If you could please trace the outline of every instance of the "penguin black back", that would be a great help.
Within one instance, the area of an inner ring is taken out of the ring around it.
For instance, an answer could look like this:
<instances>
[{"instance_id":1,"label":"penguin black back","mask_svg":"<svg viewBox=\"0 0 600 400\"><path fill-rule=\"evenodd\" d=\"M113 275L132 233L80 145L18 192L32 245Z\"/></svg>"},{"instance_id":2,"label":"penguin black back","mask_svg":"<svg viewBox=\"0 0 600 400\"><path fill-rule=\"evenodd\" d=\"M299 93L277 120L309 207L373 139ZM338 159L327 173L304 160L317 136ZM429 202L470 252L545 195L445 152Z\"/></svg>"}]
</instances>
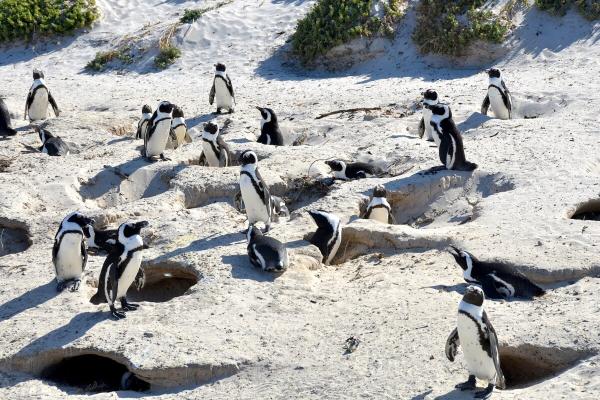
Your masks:
<instances>
[{"instance_id":1,"label":"penguin black back","mask_svg":"<svg viewBox=\"0 0 600 400\"><path fill-rule=\"evenodd\" d=\"M17 132L12 126L10 114L7 106L4 101L5 100L0 96L0 135L7 136L13 136L17 134Z\"/></svg>"},{"instance_id":2,"label":"penguin black back","mask_svg":"<svg viewBox=\"0 0 600 400\"><path fill-rule=\"evenodd\" d=\"M257 108L261 114L262 119L261 122L261 134L256 142L268 145L283 146L283 136L279 126L277 117L273 110L269 108L263 108L257 106Z\"/></svg>"},{"instance_id":3,"label":"penguin black back","mask_svg":"<svg viewBox=\"0 0 600 400\"><path fill-rule=\"evenodd\" d=\"M36 129L43 144L39 149L41 152L46 153L51 156L64 156L69 154L70 150L67 144L59 137L54 135L49 131L43 128L37 127L34 129Z\"/></svg>"}]
</instances>

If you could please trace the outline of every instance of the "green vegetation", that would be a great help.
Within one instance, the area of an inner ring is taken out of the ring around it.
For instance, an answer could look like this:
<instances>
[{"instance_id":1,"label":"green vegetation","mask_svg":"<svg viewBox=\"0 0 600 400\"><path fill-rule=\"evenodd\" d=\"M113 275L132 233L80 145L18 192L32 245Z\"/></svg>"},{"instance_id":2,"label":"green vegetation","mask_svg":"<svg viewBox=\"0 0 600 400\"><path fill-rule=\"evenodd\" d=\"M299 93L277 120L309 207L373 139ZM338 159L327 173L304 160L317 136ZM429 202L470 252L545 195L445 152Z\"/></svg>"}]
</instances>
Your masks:
<instances>
[{"instance_id":1,"label":"green vegetation","mask_svg":"<svg viewBox=\"0 0 600 400\"><path fill-rule=\"evenodd\" d=\"M510 24L506 18L496 15L489 11L480 9L485 4L485 0L422 0L419 4L417 10L417 26L413 34L413 39L422 52L436 53L453 56L459 56L464 54L469 45L478 40L494 43L501 43L507 34Z\"/></svg>"},{"instance_id":2,"label":"green vegetation","mask_svg":"<svg viewBox=\"0 0 600 400\"><path fill-rule=\"evenodd\" d=\"M159 54L155 57L154 62L155 66L160 69L165 69L174 63L176 59L181 56L181 50L174 46L170 45L166 45L160 49Z\"/></svg>"},{"instance_id":3,"label":"green vegetation","mask_svg":"<svg viewBox=\"0 0 600 400\"><path fill-rule=\"evenodd\" d=\"M0 41L7 41L19 39L32 39L35 34L67 34L77 29L89 26L98 18L99 13L94 0L73 0L69 1L59 0L1 0L0 5Z\"/></svg>"},{"instance_id":4,"label":"green vegetation","mask_svg":"<svg viewBox=\"0 0 600 400\"><path fill-rule=\"evenodd\" d=\"M587 19L592 20L600 19L600 3L596 0L535 0L535 4L541 9L560 16L564 15L572 6L576 6L580 13Z\"/></svg>"},{"instance_id":5,"label":"green vegetation","mask_svg":"<svg viewBox=\"0 0 600 400\"><path fill-rule=\"evenodd\" d=\"M202 15L208 12L219 8L232 2L233 0L221 2L213 6L202 9L185 9L184 14L180 19L180 23L192 23L199 19Z\"/></svg>"},{"instance_id":6,"label":"green vegetation","mask_svg":"<svg viewBox=\"0 0 600 400\"><path fill-rule=\"evenodd\" d=\"M116 60L120 61L124 64L131 64L133 61L133 57L131 54L131 49L128 45L124 47L115 50L111 50L102 52L98 52L93 60L92 60L86 65L86 69L99 72L105 70L108 66L108 64Z\"/></svg>"},{"instance_id":7,"label":"green vegetation","mask_svg":"<svg viewBox=\"0 0 600 400\"><path fill-rule=\"evenodd\" d=\"M393 36L396 24L403 14L402 4L405 0L391 0L384 7L384 14L381 18L371 15L371 10L374 0L319 0L305 17L299 21L295 32L292 37L292 45L294 53L299 57L303 64L309 64L317 57L325 53L332 48L357 37L371 37L379 35Z\"/></svg>"}]
</instances>

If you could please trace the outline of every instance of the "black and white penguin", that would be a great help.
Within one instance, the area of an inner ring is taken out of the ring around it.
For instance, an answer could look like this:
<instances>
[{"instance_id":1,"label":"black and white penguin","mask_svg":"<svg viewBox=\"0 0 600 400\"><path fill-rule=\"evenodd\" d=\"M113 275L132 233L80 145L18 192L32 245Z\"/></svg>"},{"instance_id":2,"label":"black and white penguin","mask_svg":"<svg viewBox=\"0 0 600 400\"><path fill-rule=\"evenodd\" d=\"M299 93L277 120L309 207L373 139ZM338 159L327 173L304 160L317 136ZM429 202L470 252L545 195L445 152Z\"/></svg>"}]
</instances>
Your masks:
<instances>
[{"instance_id":1,"label":"black and white penguin","mask_svg":"<svg viewBox=\"0 0 600 400\"><path fill-rule=\"evenodd\" d=\"M70 291L78 291L82 274L86 266L88 257L85 240L84 230L86 226L94 224L93 220L78 212L73 212L65 217L62 221L55 236L52 258L55 269L57 282L57 290L61 291L68 287Z\"/></svg>"},{"instance_id":2,"label":"black and white penguin","mask_svg":"<svg viewBox=\"0 0 600 400\"><path fill-rule=\"evenodd\" d=\"M391 207L389 203L386 198L387 192L383 185L377 185L373 190L373 195L362 218L365 219L370 219L387 224L391 224L395 223L394 218L391 212Z\"/></svg>"},{"instance_id":3,"label":"black and white penguin","mask_svg":"<svg viewBox=\"0 0 600 400\"><path fill-rule=\"evenodd\" d=\"M283 146L284 142L282 133L279 126L277 117L273 110L269 108L263 108L257 106L257 108L261 114L261 133L257 141L259 143L267 145Z\"/></svg>"},{"instance_id":4,"label":"black and white penguin","mask_svg":"<svg viewBox=\"0 0 600 400\"><path fill-rule=\"evenodd\" d=\"M217 108L216 113L219 114L222 109L227 109L229 113L233 113L234 109L235 99L234 90L230 79L226 72L225 64L219 63L215 65L215 73L212 86L209 97L209 102L212 106L216 97Z\"/></svg>"},{"instance_id":5,"label":"black and white penguin","mask_svg":"<svg viewBox=\"0 0 600 400\"><path fill-rule=\"evenodd\" d=\"M265 232L269 231L272 218L273 208L272 199L268 188L260 174L258 168L258 159L255 153L250 150L246 150L240 156L240 162L241 166L240 173L240 189L249 224L252 225L259 221L265 223Z\"/></svg>"},{"instance_id":6,"label":"black and white penguin","mask_svg":"<svg viewBox=\"0 0 600 400\"><path fill-rule=\"evenodd\" d=\"M135 281L138 289L142 287L144 283L144 272L141 267L142 257L142 250L149 248L144 244L140 233L141 229L149 225L147 221L135 222L125 222L119 226L117 243L114 249L107 257L103 265L100 276L97 293L92 297L91 302L97 304L106 301L109 305L112 316L118 319L126 318L125 311L131 311L135 310L140 306L137 304L129 303L126 298L127 291ZM118 299L121 303L122 311L117 311L114 304Z\"/></svg>"},{"instance_id":7,"label":"black and white penguin","mask_svg":"<svg viewBox=\"0 0 600 400\"><path fill-rule=\"evenodd\" d=\"M13 136L17 134L17 132L12 126L10 114L7 106L4 101L4 99L0 96L0 136Z\"/></svg>"},{"instance_id":8,"label":"black and white penguin","mask_svg":"<svg viewBox=\"0 0 600 400\"><path fill-rule=\"evenodd\" d=\"M167 101L161 101L148 123L147 133L144 139L144 154L147 159L152 160L156 159L158 157L163 160L169 160L164 156L164 152L171 133L172 112L173 112L174 105Z\"/></svg>"},{"instance_id":9,"label":"black and white penguin","mask_svg":"<svg viewBox=\"0 0 600 400\"><path fill-rule=\"evenodd\" d=\"M43 71L34 69L33 76L34 81L30 89L27 99L25 109L25 119L29 118L30 121L45 120L47 117L49 103L52 106L55 116L59 117L60 111L56 102L45 83Z\"/></svg>"},{"instance_id":10,"label":"black and white penguin","mask_svg":"<svg viewBox=\"0 0 600 400\"><path fill-rule=\"evenodd\" d=\"M220 130L218 125L209 121L204 126L202 137L202 145L204 156L209 167L228 167L231 162L231 154L228 146L220 134Z\"/></svg>"},{"instance_id":11,"label":"black and white penguin","mask_svg":"<svg viewBox=\"0 0 600 400\"><path fill-rule=\"evenodd\" d=\"M430 124L441 139L439 150L439 157L445 169L463 171L472 171L477 168L477 164L467 161L465 157L464 148L461 134L453 120L450 107L445 104L439 103L435 105L426 105L432 112L431 120Z\"/></svg>"},{"instance_id":12,"label":"black and white penguin","mask_svg":"<svg viewBox=\"0 0 600 400\"><path fill-rule=\"evenodd\" d=\"M487 381L488 385L486 389L475 393L475 399L486 399L490 398L495 387L505 389L505 382L500 363L498 338L496 332L483 308L484 296L482 289L476 286L469 286L462 300L459 304L456 328L452 331L447 340L445 350L447 358L453 363L458 351L458 347L462 346L464 356L470 376L466 382L456 385L457 390L474 390L476 386L476 378Z\"/></svg>"},{"instance_id":13,"label":"black and white penguin","mask_svg":"<svg viewBox=\"0 0 600 400\"><path fill-rule=\"evenodd\" d=\"M187 126L183 111L179 106L174 106L173 111L172 117L171 128L172 132L169 141L172 142L172 148L177 148L185 143L189 143L193 142L188 132Z\"/></svg>"},{"instance_id":14,"label":"black and white penguin","mask_svg":"<svg viewBox=\"0 0 600 400\"><path fill-rule=\"evenodd\" d=\"M376 168L366 163L359 162L353 163L347 163L343 161L339 160L331 160L329 161L325 161L325 164L331 168L334 178L344 180L360 179L365 178L372 176L376 174Z\"/></svg>"},{"instance_id":15,"label":"black and white penguin","mask_svg":"<svg viewBox=\"0 0 600 400\"><path fill-rule=\"evenodd\" d=\"M54 135L46 129L36 126L35 129L38 132L40 140L42 141L42 146L38 149L43 153L45 153L51 156L64 156L69 154L70 150L67 144L59 137Z\"/></svg>"},{"instance_id":16,"label":"black and white penguin","mask_svg":"<svg viewBox=\"0 0 600 400\"><path fill-rule=\"evenodd\" d=\"M487 71L489 78L489 82L488 91L481 108L481 113L487 116L488 108L491 106L493 112L496 117L502 119L511 119L512 115L512 100L511 95L501 76L501 72L497 68L493 68Z\"/></svg>"},{"instance_id":17,"label":"black and white penguin","mask_svg":"<svg viewBox=\"0 0 600 400\"><path fill-rule=\"evenodd\" d=\"M136 139L144 139L145 136L148 123L152 117L152 108L148 105L147 104L142 107L142 116L138 123L138 125L136 135Z\"/></svg>"},{"instance_id":18,"label":"black and white penguin","mask_svg":"<svg viewBox=\"0 0 600 400\"><path fill-rule=\"evenodd\" d=\"M439 146L441 140L438 135L434 131L430 123L432 114L430 109L424 105L431 106L439 103L437 92L431 89L427 89L423 94L423 104L422 117L420 121L419 128L419 137L424 138L428 141L434 141Z\"/></svg>"},{"instance_id":19,"label":"black and white penguin","mask_svg":"<svg viewBox=\"0 0 600 400\"><path fill-rule=\"evenodd\" d=\"M342 231L340 219L335 215L320 210L314 211L309 211L310 215L317 225L317 230L310 239L310 243L318 247L323 257L324 264L330 264L338 251L342 240Z\"/></svg>"},{"instance_id":20,"label":"black and white penguin","mask_svg":"<svg viewBox=\"0 0 600 400\"><path fill-rule=\"evenodd\" d=\"M271 197L273 206L273 214L278 216L289 217L290 213L288 208L283 199L277 196L272 195Z\"/></svg>"},{"instance_id":21,"label":"black and white penguin","mask_svg":"<svg viewBox=\"0 0 600 400\"><path fill-rule=\"evenodd\" d=\"M87 249L94 249L106 251L108 253L112 252L116 245L118 237L118 229L111 229L103 230L97 229L91 225L87 225L84 229L84 233L86 237Z\"/></svg>"},{"instance_id":22,"label":"black and white penguin","mask_svg":"<svg viewBox=\"0 0 600 400\"><path fill-rule=\"evenodd\" d=\"M250 225L247 232L247 241L248 239L247 251L251 262L255 267L260 268L264 271L278 272L287 269L289 265L288 254L285 245L276 239L265 235L257 228L253 225Z\"/></svg>"},{"instance_id":23,"label":"black and white penguin","mask_svg":"<svg viewBox=\"0 0 600 400\"><path fill-rule=\"evenodd\" d=\"M463 277L467 283L480 285L484 291L486 297L493 299L509 299L514 298L531 299L544 295L545 291L513 268L507 265L501 263L480 261L468 252L459 249L451 245L450 252L463 271Z\"/></svg>"}]
</instances>

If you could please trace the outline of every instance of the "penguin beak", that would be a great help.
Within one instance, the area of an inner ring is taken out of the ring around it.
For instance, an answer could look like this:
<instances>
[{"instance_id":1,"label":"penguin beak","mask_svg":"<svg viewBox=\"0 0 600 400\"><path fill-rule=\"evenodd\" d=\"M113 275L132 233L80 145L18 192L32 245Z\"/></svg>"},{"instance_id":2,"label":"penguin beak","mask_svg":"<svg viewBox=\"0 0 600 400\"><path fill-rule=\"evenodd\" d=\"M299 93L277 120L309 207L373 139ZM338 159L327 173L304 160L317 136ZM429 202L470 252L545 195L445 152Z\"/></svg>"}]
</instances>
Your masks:
<instances>
[{"instance_id":1,"label":"penguin beak","mask_svg":"<svg viewBox=\"0 0 600 400\"><path fill-rule=\"evenodd\" d=\"M326 161L325 160L325 164L329 166L330 168L332 165L332 161L328 161L330 160Z\"/></svg>"},{"instance_id":2,"label":"penguin beak","mask_svg":"<svg viewBox=\"0 0 600 400\"><path fill-rule=\"evenodd\" d=\"M136 222L136 227L140 229L144 228L148 226L149 226L149 222L147 221L142 221L137 223Z\"/></svg>"},{"instance_id":3,"label":"penguin beak","mask_svg":"<svg viewBox=\"0 0 600 400\"><path fill-rule=\"evenodd\" d=\"M96 221L92 219L90 219L90 223L89 221L88 225L93 226L95 225Z\"/></svg>"},{"instance_id":4,"label":"penguin beak","mask_svg":"<svg viewBox=\"0 0 600 400\"><path fill-rule=\"evenodd\" d=\"M262 107L256 106L255 108L261 112L262 114L263 108Z\"/></svg>"},{"instance_id":5,"label":"penguin beak","mask_svg":"<svg viewBox=\"0 0 600 400\"><path fill-rule=\"evenodd\" d=\"M460 250L456 247L452 245L450 245L450 249L447 251L451 254L455 257L456 257L460 256Z\"/></svg>"}]
</instances>

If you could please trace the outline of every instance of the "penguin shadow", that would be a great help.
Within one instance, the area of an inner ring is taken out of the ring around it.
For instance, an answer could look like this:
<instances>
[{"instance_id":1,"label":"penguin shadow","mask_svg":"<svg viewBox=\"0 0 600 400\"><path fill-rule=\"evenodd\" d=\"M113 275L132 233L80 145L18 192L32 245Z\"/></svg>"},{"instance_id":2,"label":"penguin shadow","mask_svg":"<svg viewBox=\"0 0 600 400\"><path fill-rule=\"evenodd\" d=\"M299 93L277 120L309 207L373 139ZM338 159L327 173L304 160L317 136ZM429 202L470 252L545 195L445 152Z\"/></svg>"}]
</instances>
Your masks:
<instances>
[{"instance_id":1,"label":"penguin shadow","mask_svg":"<svg viewBox=\"0 0 600 400\"><path fill-rule=\"evenodd\" d=\"M226 247L238 243L246 243L245 234L245 230L242 232L231 233L220 235L211 235L194 241L188 244L187 246L175 249L173 251L163 254L159 259L167 259L175 257L185 253L196 252L200 252L205 250L218 248L221 247Z\"/></svg>"},{"instance_id":2,"label":"penguin shadow","mask_svg":"<svg viewBox=\"0 0 600 400\"><path fill-rule=\"evenodd\" d=\"M203 114L196 116L192 118L186 119L186 123L189 130L199 125L210 121L217 117L219 114L207 113L209 114Z\"/></svg>"},{"instance_id":3,"label":"penguin shadow","mask_svg":"<svg viewBox=\"0 0 600 400\"><path fill-rule=\"evenodd\" d=\"M111 140L106 143L108 145L110 145L126 141L132 142L136 140L135 137L127 136L122 136L124 137L116 138Z\"/></svg>"},{"instance_id":4,"label":"penguin shadow","mask_svg":"<svg viewBox=\"0 0 600 400\"><path fill-rule=\"evenodd\" d=\"M472 399L473 397L473 393L475 392L466 391L462 391L458 389L453 389L453 390L445 394L435 397L434 400L457 400ZM416 398L419 399L419 397Z\"/></svg>"},{"instance_id":5,"label":"penguin shadow","mask_svg":"<svg viewBox=\"0 0 600 400\"><path fill-rule=\"evenodd\" d=\"M443 285L443 284L431 286L422 287L422 289L427 288L434 289L439 291L448 292L455 292L461 295L464 295L466 290L467 285L464 283L458 283L460 284L450 285Z\"/></svg>"},{"instance_id":6,"label":"penguin shadow","mask_svg":"<svg viewBox=\"0 0 600 400\"><path fill-rule=\"evenodd\" d=\"M469 130L477 128L484 124L486 122L492 119L490 116L484 115L478 112L473 112L468 118L457 125L459 131L463 133Z\"/></svg>"},{"instance_id":7,"label":"penguin shadow","mask_svg":"<svg viewBox=\"0 0 600 400\"><path fill-rule=\"evenodd\" d=\"M414 396L409 400L426 400L427 398L433 391L434 390L430 389L420 394Z\"/></svg>"},{"instance_id":8,"label":"penguin shadow","mask_svg":"<svg viewBox=\"0 0 600 400\"><path fill-rule=\"evenodd\" d=\"M273 282L278 277L282 275L282 273L275 273L263 271L259 268L252 265L247 254L241 255L234 255L222 256L222 261L224 264L231 265L231 274L233 278L244 280L253 280L259 282Z\"/></svg>"},{"instance_id":9,"label":"penguin shadow","mask_svg":"<svg viewBox=\"0 0 600 400\"><path fill-rule=\"evenodd\" d=\"M6 320L29 309L34 308L44 303L54 297L59 293L56 289L56 281L52 279L52 281L33 289L1 305L0 306L0 320Z\"/></svg>"},{"instance_id":10,"label":"penguin shadow","mask_svg":"<svg viewBox=\"0 0 600 400\"><path fill-rule=\"evenodd\" d=\"M89 183L81 185L80 193L87 199L96 199L101 197L120 185L123 180L123 176L129 176L139 169L148 165L148 161L141 157L139 157L116 166L106 167L90 179Z\"/></svg>"}]
</instances>

